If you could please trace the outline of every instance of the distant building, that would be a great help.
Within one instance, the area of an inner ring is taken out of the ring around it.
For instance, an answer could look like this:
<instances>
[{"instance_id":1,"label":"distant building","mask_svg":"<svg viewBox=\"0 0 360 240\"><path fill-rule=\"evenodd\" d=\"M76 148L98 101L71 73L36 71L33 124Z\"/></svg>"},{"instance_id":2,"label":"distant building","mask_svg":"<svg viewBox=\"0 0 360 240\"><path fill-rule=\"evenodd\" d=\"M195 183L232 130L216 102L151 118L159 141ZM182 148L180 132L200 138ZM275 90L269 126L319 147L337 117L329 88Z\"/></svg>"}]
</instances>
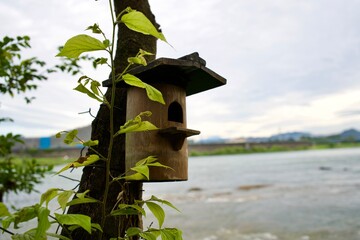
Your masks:
<instances>
[{"instance_id":1,"label":"distant building","mask_svg":"<svg viewBox=\"0 0 360 240\"><path fill-rule=\"evenodd\" d=\"M13 150L16 151L22 151L31 149L40 150L55 149L76 148L81 148L82 146L81 144L73 145L68 145L63 142L64 136L58 139L53 134L53 136L34 138L23 138L24 144L18 143L14 146ZM85 126L87 127L78 128L78 137L83 140L85 141L90 139L91 135L91 126Z\"/></svg>"}]
</instances>

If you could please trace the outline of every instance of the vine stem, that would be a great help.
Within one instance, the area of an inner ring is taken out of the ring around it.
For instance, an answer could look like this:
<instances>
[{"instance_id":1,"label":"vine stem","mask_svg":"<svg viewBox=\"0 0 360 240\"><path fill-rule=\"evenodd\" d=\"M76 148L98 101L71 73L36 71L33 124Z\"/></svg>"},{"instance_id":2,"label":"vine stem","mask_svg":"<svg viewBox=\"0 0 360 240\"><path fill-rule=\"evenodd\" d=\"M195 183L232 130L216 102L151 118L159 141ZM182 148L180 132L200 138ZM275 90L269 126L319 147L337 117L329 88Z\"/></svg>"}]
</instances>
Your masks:
<instances>
[{"instance_id":1,"label":"vine stem","mask_svg":"<svg viewBox=\"0 0 360 240\"><path fill-rule=\"evenodd\" d=\"M102 208L102 212L101 225L102 229L104 229L106 217L106 205L109 191L110 183L110 167L112 155L112 151L114 142L114 113L115 97L116 91L114 62L113 54L114 52L115 30L116 26L116 22L114 16L113 8L112 4L112 0L109 0L109 4L111 13L112 23L112 38L111 45L109 51L111 62L111 75L112 85L111 90L110 109L109 108L110 115L110 138L107 157L106 163L105 184L104 194ZM99 240L103 239L103 234L100 234Z\"/></svg>"},{"instance_id":2,"label":"vine stem","mask_svg":"<svg viewBox=\"0 0 360 240\"><path fill-rule=\"evenodd\" d=\"M15 235L16 234L12 232L7 230L8 229L6 229L2 227L0 227L0 231L1 230L11 235Z\"/></svg>"}]
</instances>

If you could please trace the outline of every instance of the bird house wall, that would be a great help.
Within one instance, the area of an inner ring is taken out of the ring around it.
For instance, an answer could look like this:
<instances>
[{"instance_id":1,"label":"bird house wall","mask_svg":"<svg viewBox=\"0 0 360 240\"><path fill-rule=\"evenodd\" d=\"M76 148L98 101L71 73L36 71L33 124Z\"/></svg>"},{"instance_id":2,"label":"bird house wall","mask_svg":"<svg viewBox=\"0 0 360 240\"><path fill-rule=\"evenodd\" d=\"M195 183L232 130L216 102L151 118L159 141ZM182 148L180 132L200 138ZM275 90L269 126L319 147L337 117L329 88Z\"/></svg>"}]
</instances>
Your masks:
<instances>
[{"instance_id":1,"label":"bird house wall","mask_svg":"<svg viewBox=\"0 0 360 240\"><path fill-rule=\"evenodd\" d=\"M126 169L128 170L132 167L139 161L149 156L156 156L159 162L173 169L168 169L156 167L150 168L150 181L174 181L187 180L188 176L188 159L187 142L185 141L180 150L174 150L169 140L160 135L157 130L152 131L129 133L126 136ZM165 101L165 105L149 100L144 89L134 87L128 88L127 107L127 120L132 119L140 113L146 111L152 111L152 116L148 119L142 120L148 120L159 128L178 127L182 127L186 128L186 94L184 89L175 85L165 84L151 84L162 92ZM182 117L182 121L178 120Z\"/></svg>"}]
</instances>

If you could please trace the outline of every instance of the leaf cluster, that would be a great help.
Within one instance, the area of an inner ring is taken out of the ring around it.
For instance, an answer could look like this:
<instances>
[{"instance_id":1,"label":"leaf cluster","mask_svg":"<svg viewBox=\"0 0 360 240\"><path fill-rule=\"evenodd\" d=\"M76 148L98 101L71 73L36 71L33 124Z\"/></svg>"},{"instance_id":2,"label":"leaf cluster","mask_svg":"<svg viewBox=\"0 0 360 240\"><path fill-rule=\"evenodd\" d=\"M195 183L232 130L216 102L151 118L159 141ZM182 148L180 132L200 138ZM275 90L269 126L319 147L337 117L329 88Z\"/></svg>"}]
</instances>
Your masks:
<instances>
[{"instance_id":1,"label":"leaf cluster","mask_svg":"<svg viewBox=\"0 0 360 240\"><path fill-rule=\"evenodd\" d=\"M89 216L81 214L66 214L52 213L48 207L49 202L55 198L56 198L59 205L64 211L67 206L79 204L97 203L100 201L87 196L88 191L81 193L76 193L71 190L62 190L53 188L42 194L40 202L41 203L30 206L24 207L11 214L3 203L0 202L0 220L3 230L7 230L12 223L14 229L20 228L19 224L33 219L37 219L37 227L29 230L21 234L13 234L11 239L31 239L29 240L47 239L47 235L55 238L69 240L69 238L60 235L47 232L52 224L59 224L62 226L67 226L68 231L72 231L78 228L82 228L90 234L94 231L102 231L101 227L97 224L91 222L91 218ZM76 195L74 199L70 200L72 195Z\"/></svg>"},{"instance_id":2,"label":"leaf cluster","mask_svg":"<svg viewBox=\"0 0 360 240\"><path fill-rule=\"evenodd\" d=\"M37 88L37 85L33 82L38 81L46 80L47 78L45 74L38 72L45 66L45 62L40 60L35 57L24 59L22 58L21 51L24 49L31 48L30 43L30 36L20 36L13 38L6 36L0 41L0 92L4 94L8 94L11 96Z\"/></svg>"},{"instance_id":3,"label":"leaf cluster","mask_svg":"<svg viewBox=\"0 0 360 240\"><path fill-rule=\"evenodd\" d=\"M149 227L146 231L136 227L127 228L125 237L121 238L112 238L117 239L129 240L133 238L131 237L138 236L147 240L156 240L160 236L162 240L182 240L182 233L180 229L174 228L163 228L163 224L165 219L165 212L162 206L163 204L177 211L179 211L173 204L168 201L152 196L147 200L137 201L133 204L119 204L117 209L113 210L110 215L116 216L123 215L123 216L134 215L141 215L146 217L146 212L143 206L146 206L150 212L154 215L158 222L158 228Z\"/></svg>"},{"instance_id":4,"label":"leaf cluster","mask_svg":"<svg viewBox=\"0 0 360 240\"><path fill-rule=\"evenodd\" d=\"M51 173L53 166L42 166L37 163L35 159L31 161L26 161L22 164L14 164L10 158L0 161L0 191L1 195L7 193L11 191L17 193L22 191L28 193L36 191L35 186L41 182L45 175Z\"/></svg>"}]
</instances>

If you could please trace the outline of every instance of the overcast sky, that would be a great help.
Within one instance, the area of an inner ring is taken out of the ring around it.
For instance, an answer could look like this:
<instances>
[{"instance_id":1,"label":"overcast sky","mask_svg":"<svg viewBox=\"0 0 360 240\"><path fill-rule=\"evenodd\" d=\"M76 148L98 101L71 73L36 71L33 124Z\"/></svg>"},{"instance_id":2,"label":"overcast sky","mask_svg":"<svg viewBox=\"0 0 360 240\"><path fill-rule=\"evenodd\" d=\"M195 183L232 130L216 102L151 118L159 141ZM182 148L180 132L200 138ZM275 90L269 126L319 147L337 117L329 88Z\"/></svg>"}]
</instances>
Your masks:
<instances>
[{"instance_id":1,"label":"overcast sky","mask_svg":"<svg viewBox=\"0 0 360 240\"><path fill-rule=\"evenodd\" d=\"M228 137L265 136L292 131L302 131L318 134L336 133L352 127L360 130L360 1L355 0L167 0L150 0L150 5L165 35L174 49L163 43L158 42L158 57L177 58L196 51L205 59L209 68L226 78L228 82L226 86L192 96L187 99L187 114L188 128L200 130L202 134L200 138L215 136ZM30 35L31 39L32 49L26 52L26 56L37 56L51 65L56 63L56 48L72 36L82 33L87 26L97 23L107 32L110 28L107 1L71 0L58 1L54 0L0 0L0 31L2 36ZM47 136L60 131L88 125L92 120L91 116L77 114L91 108L95 115L98 108L98 103L72 90L76 85L77 78L59 74L50 76L49 80L39 84L39 89L28 96L35 96L36 100L31 105L26 105L21 97L13 98L1 96L0 117L12 117L16 122L0 125L0 133L13 132L29 137L36 136ZM107 78L108 72L106 68L95 73L90 67L85 67L84 73L101 81Z\"/></svg>"}]
</instances>

